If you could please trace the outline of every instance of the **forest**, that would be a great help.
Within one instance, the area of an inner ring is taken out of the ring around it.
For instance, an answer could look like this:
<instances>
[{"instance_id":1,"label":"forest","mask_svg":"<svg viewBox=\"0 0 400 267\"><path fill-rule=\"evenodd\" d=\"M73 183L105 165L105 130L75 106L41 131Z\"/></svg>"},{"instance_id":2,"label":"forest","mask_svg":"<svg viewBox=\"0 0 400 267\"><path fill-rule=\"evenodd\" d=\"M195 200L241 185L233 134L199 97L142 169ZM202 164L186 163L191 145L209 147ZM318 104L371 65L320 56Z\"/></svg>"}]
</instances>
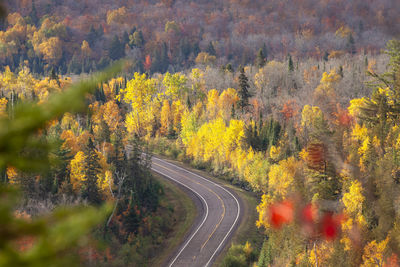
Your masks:
<instances>
[{"instance_id":1,"label":"forest","mask_svg":"<svg viewBox=\"0 0 400 267\"><path fill-rule=\"evenodd\" d=\"M5 0L5 4L9 11L9 15L0 22L0 66L9 66L13 72L23 64L28 65L33 73L48 75L54 68L58 74L80 74L103 69L112 62L123 57L129 58L133 63L131 72L175 72L191 68L196 64L213 64L217 66L231 64L236 67L253 63L259 51L269 60L281 60L289 54L297 58L334 58L345 54L368 53L379 54L386 42L398 36L400 32L398 28L400 3L392 0L367 1L363 0L307 0L285 1L276 0L264 1L232 0L214 1L200 0L196 1L178 0L145 1L133 0L103 1L15 0Z\"/></svg>"},{"instance_id":2,"label":"forest","mask_svg":"<svg viewBox=\"0 0 400 267\"><path fill-rule=\"evenodd\" d=\"M264 242L258 247L249 243L232 245L221 266L399 266L400 240L400 63L399 18L400 2L387 0L375 1L310 0L282 1L186 1L182 0L142 1L90 1L22 0L4 2L6 12L0 24L0 198L0 266L65 266L69 264L95 266L145 266L154 258L172 229L174 210L164 203L164 189L151 172L151 153L179 161L206 172L256 196L258 220L253 227L261 230Z\"/></svg>"}]
</instances>

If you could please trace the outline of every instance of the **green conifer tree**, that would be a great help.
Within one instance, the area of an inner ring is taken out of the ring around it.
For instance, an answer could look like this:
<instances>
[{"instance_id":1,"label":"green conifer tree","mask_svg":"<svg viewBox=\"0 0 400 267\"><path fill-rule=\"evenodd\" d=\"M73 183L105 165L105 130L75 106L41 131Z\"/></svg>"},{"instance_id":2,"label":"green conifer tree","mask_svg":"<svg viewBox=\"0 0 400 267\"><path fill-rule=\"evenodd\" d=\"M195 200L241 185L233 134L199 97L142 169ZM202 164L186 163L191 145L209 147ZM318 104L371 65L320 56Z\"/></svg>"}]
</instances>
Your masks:
<instances>
[{"instance_id":1,"label":"green conifer tree","mask_svg":"<svg viewBox=\"0 0 400 267\"><path fill-rule=\"evenodd\" d=\"M293 72L294 70L294 64L291 56L289 53L288 58L288 68L289 72Z\"/></svg>"},{"instance_id":2,"label":"green conifer tree","mask_svg":"<svg viewBox=\"0 0 400 267\"><path fill-rule=\"evenodd\" d=\"M225 68L226 71L233 73L234 71L231 63L228 63Z\"/></svg>"},{"instance_id":3,"label":"green conifer tree","mask_svg":"<svg viewBox=\"0 0 400 267\"><path fill-rule=\"evenodd\" d=\"M37 13L35 2L34 0L32 2L32 4L31 11L29 15L34 25L37 25L39 21L39 19Z\"/></svg>"},{"instance_id":4,"label":"green conifer tree","mask_svg":"<svg viewBox=\"0 0 400 267\"><path fill-rule=\"evenodd\" d=\"M344 75L343 71L343 67L341 64L339 67L339 74L343 79Z\"/></svg>"},{"instance_id":5,"label":"green conifer tree","mask_svg":"<svg viewBox=\"0 0 400 267\"><path fill-rule=\"evenodd\" d=\"M239 106L241 109L243 113L249 104L249 99L251 96L251 95L248 90L250 86L249 85L247 76L245 75L244 68L240 68L239 83L239 88L238 92L239 98Z\"/></svg>"},{"instance_id":6,"label":"green conifer tree","mask_svg":"<svg viewBox=\"0 0 400 267\"><path fill-rule=\"evenodd\" d=\"M271 265L272 263L272 257L271 250L272 250L270 241L269 240L265 240L262 247L258 261L257 266L260 267L267 267Z\"/></svg>"},{"instance_id":7,"label":"green conifer tree","mask_svg":"<svg viewBox=\"0 0 400 267\"><path fill-rule=\"evenodd\" d=\"M125 55L124 46L120 41L117 35L114 35L114 36L111 41L108 49L109 57L113 60L117 60L121 58Z\"/></svg>"},{"instance_id":8,"label":"green conifer tree","mask_svg":"<svg viewBox=\"0 0 400 267\"><path fill-rule=\"evenodd\" d=\"M102 201L101 196L97 186L97 181L98 177L96 176L101 172L101 167L99 161L99 157L96 152L94 144L91 137L89 139L86 151L86 161L85 174L86 178L85 182L85 186L83 190L83 197L88 200L90 204L99 205Z\"/></svg>"},{"instance_id":9,"label":"green conifer tree","mask_svg":"<svg viewBox=\"0 0 400 267\"><path fill-rule=\"evenodd\" d=\"M346 46L347 50L350 54L355 54L356 52L355 41L353 35L350 33L348 37Z\"/></svg>"},{"instance_id":10,"label":"green conifer tree","mask_svg":"<svg viewBox=\"0 0 400 267\"><path fill-rule=\"evenodd\" d=\"M212 43L213 42L209 42L209 44L206 50L207 53L211 55L214 55L215 57L216 53L215 49L214 47Z\"/></svg>"},{"instance_id":11,"label":"green conifer tree","mask_svg":"<svg viewBox=\"0 0 400 267\"><path fill-rule=\"evenodd\" d=\"M266 58L264 54L263 49L259 49L258 53L257 54L255 65L259 68L260 68L264 67L266 62Z\"/></svg>"}]
</instances>

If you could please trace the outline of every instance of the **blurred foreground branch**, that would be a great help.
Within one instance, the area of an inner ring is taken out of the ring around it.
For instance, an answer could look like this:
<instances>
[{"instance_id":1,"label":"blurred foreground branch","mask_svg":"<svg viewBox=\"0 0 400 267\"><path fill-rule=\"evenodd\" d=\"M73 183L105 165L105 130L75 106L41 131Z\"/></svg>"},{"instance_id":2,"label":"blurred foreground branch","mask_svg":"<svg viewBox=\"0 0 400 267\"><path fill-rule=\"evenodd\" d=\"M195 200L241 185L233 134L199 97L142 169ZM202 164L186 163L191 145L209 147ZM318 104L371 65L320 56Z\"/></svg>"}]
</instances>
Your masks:
<instances>
[{"instance_id":1,"label":"blurred foreground branch","mask_svg":"<svg viewBox=\"0 0 400 267\"><path fill-rule=\"evenodd\" d=\"M99 208L89 207L81 207L56 209L52 214L32 219L15 213L15 208L18 204L19 194L17 190L5 184L0 184L0 266L73 266L79 263L79 248L86 248L91 245L88 236L94 227L104 221L111 211L112 206L107 204ZM77 112L85 110L85 95L91 92L101 83L115 76L122 69L122 61L102 73L96 75L88 80L76 84L67 90L49 98L48 102L40 105L32 103L25 103L18 105L13 119L5 118L0 119L0 170L10 166L26 172L38 171L44 168L48 162L47 156L49 151L49 145L38 137L38 132L43 129L50 120L57 119L66 112ZM0 12L5 9L0 8Z\"/></svg>"}]
</instances>

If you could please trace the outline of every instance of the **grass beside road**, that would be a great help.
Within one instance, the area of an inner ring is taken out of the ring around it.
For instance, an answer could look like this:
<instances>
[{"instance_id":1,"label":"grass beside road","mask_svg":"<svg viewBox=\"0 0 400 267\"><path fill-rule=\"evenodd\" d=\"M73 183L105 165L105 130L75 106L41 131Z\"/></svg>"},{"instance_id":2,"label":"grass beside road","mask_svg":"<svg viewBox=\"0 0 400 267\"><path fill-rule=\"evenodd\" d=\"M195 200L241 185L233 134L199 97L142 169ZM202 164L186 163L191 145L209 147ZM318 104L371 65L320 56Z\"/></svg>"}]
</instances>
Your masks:
<instances>
[{"instance_id":1,"label":"grass beside road","mask_svg":"<svg viewBox=\"0 0 400 267\"><path fill-rule=\"evenodd\" d=\"M162 250L159 255L149 266L161 266L177 248L192 225L195 219L197 212L195 205L189 196L179 187L174 183L162 177L158 174L153 172L153 177L162 184L164 191L164 195L161 201L161 207L173 210L172 214L174 223L172 230L168 235L168 236L160 247Z\"/></svg>"}]
</instances>

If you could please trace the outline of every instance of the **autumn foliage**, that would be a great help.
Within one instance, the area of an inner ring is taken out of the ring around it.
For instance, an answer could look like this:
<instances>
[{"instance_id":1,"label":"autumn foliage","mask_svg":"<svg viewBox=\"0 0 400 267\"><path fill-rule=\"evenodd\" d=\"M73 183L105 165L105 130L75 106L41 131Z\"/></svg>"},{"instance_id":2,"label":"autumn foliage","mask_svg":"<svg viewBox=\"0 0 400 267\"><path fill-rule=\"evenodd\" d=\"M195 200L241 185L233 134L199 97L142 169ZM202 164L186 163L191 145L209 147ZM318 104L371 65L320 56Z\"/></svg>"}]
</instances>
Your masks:
<instances>
[{"instance_id":1,"label":"autumn foliage","mask_svg":"<svg viewBox=\"0 0 400 267\"><path fill-rule=\"evenodd\" d=\"M268 237L260 252L260 266L297 264L327 266L345 266L347 261L362 266L395 264L399 250L400 216L398 211L400 175L400 90L398 80L400 65L400 46L398 41L389 42L386 52L389 56L388 73L380 74L370 55L356 55L355 37L361 40L363 31L351 27L333 15L319 17L318 27L311 23L302 24L294 31L301 42L292 42L291 36L281 36L261 47L262 64L240 68L232 62L250 62L254 53L243 44L235 44L227 37L233 33L239 40L251 32L254 36L280 27L264 27L264 20L274 23L271 17L259 19L260 13L245 17L246 11L267 8L273 4L245 1L249 9L239 10L243 3L234 1L228 5L239 9L230 18L223 14L225 7L204 15L205 32L190 23L200 14L193 14L193 20L164 20L165 11L172 12L181 2L165 1L156 4L158 12L152 13L154 5L148 2L146 11L131 17L133 8L145 5L139 1L123 7L111 2L101 17L79 16L77 20L59 20L60 13L33 22L16 13L8 15L7 26L0 34L1 61L10 65L1 73L0 119L13 119L18 112L17 104L34 102L47 106L52 92L65 92L73 79L62 75L66 56L71 56L70 69L87 72L98 64L105 67L108 61L128 55L133 63L123 76L99 83L91 94L85 96L87 114L64 113L46 123L30 142L56 147L49 157L50 172L45 175L25 174L5 158L6 165L1 174L5 182L20 186L28 197L43 199L50 194L56 198L66 195L96 205L108 201L116 203L104 230L119 249L125 241L143 265L145 261L138 248L142 245L150 249L158 236L171 229L157 218L160 212L162 188L150 178L150 159L143 156L144 148L190 163L259 196L257 227ZM329 54L328 47L306 48L322 31L331 32L346 51L342 54L336 50ZM341 1L318 1L317 6L335 3L330 9L325 6L315 13L351 5ZM72 28L81 33L75 46L70 46L67 34ZM283 18L294 12L281 3L275 7L280 13L274 15ZM31 73L31 65L48 72L50 77L41 77ZM382 14L377 12L378 27L391 27ZM205 1L192 4L185 12L209 6ZM243 258L250 265L251 245L238 248L249 257ZM9 60L19 53L23 55L19 66ZM125 250L108 251L107 259L116 257ZM151 23L130 27L139 18ZM293 51L292 45L304 44L303 50ZM303 55L311 55L315 58L303 63ZM30 155L37 151L20 151L22 155ZM227 42L209 40L211 35ZM365 51L374 51L378 45L367 47ZM102 258L95 254L92 260L101 262ZM265 54L274 51L274 61ZM285 59L279 59L279 53L289 54ZM21 50L15 45L30 43ZM198 68L186 69L192 64L197 64ZM247 39L244 43L259 44ZM100 59L99 54L105 54L107 58ZM381 62L386 58L376 56ZM109 41L107 48L101 46Z\"/></svg>"}]
</instances>

